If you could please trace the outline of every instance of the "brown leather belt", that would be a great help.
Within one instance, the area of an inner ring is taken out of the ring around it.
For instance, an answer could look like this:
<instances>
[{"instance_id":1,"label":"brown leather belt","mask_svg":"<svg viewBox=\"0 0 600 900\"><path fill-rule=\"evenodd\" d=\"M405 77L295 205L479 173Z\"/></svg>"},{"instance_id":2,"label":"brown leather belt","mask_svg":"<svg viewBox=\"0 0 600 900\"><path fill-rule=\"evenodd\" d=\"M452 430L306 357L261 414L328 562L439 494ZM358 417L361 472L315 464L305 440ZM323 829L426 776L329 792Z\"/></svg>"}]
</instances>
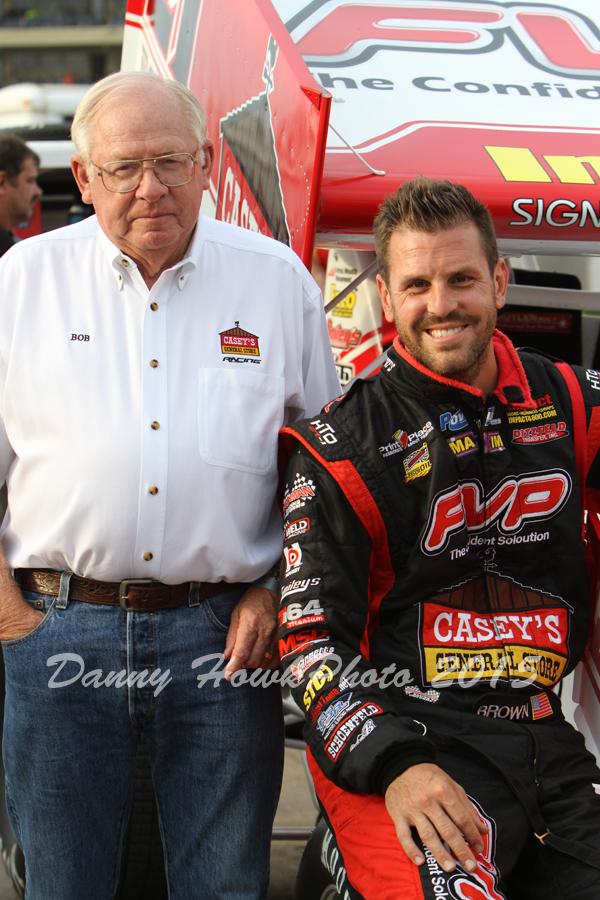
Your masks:
<instances>
[{"instance_id":1,"label":"brown leather belt","mask_svg":"<svg viewBox=\"0 0 600 900\"><path fill-rule=\"evenodd\" d=\"M190 593L190 583L171 585L165 584L148 579L126 579L120 582L104 582L72 575L69 586L69 598L88 603L104 605L121 606L124 610L148 612L175 608L188 605ZM21 569L14 570L14 578L22 589L52 596L59 594L61 574L55 570L45 569ZM204 582L198 584L198 593L200 601L238 585L222 581L214 583Z\"/></svg>"}]
</instances>

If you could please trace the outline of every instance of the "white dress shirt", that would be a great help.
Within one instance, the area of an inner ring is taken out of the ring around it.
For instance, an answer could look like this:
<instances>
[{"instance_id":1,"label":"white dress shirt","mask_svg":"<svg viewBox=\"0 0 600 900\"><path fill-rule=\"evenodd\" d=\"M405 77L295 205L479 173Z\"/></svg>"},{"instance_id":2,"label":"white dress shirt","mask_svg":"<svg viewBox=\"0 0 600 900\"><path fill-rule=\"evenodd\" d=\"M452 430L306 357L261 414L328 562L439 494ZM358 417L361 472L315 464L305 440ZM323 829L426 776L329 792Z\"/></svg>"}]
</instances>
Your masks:
<instances>
[{"instance_id":1,"label":"white dress shirt","mask_svg":"<svg viewBox=\"0 0 600 900\"><path fill-rule=\"evenodd\" d=\"M135 263L110 242L93 219L24 241L0 261L0 480L8 486L8 510L2 526L4 552L11 567L45 567L108 581L144 576L167 583L190 581L251 581L264 574L281 553L281 523L276 501L278 428L299 417L316 413L339 389L328 341L320 291L295 255L280 242L201 216L186 257L162 274L149 290Z\"/></svg>"}]
</instances>

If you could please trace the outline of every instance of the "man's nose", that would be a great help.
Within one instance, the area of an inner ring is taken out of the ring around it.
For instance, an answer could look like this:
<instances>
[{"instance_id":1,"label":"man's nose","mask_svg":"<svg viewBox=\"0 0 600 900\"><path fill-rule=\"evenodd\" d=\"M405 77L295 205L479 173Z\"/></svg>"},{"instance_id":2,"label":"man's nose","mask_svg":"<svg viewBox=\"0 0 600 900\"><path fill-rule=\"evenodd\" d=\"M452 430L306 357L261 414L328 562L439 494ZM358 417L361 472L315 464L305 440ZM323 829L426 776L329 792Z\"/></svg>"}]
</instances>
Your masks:
<instances>
[{"instance_id":1,"label":"man's nose","mask_svg":"<svg viewBox=\"0 0 600 900\"><path fill-rule=\"evenodd\" d=\"M141 181L136 191L136 194L145 198L156 198L165 194L169 189L161 183L157 176L153 165L149 163L143 166Z\"/></svg>"},{"instance_id":2,"label":"man's nose","mask_svg":"<svg viewBox=\"0 0 600 900\"><path fill-rule=\"evenodd\" d=\"M455 295L451 288L447 283L443 282L434 281L431 286L428 297L428 312L440 318L442 318L455 310L457 304Z\"/></svg>"}]
</instances>

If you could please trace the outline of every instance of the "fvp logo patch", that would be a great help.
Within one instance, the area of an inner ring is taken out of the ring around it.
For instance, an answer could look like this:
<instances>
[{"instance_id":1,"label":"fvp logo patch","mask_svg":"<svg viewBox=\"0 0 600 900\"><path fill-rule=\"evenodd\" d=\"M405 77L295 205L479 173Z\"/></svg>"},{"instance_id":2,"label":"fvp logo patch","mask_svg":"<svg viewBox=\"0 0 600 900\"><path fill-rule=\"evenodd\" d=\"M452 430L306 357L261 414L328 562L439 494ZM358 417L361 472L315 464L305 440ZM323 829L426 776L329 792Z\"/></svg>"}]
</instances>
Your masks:
<instances>
[{"instance_id":1,"label":"fvp logo patch","mask_svg":"<svg viewBox=\"0 0 600 900\"><path fill-rule=\"evenodd\" d=\"M435 555L444 551L448 545L451 535L466 528L470 532L478 532L495 524L500 532L506 534L516 533L527 521L540 521L550 518L562 508L570 496L572 484L570 477L565 471L557 470L505 479L484 499L484 488L478 480L461 482L452 488L437 495L431 508L426 528L421 543L422 551L428 555Z\"/></svg>"}]
</instances>

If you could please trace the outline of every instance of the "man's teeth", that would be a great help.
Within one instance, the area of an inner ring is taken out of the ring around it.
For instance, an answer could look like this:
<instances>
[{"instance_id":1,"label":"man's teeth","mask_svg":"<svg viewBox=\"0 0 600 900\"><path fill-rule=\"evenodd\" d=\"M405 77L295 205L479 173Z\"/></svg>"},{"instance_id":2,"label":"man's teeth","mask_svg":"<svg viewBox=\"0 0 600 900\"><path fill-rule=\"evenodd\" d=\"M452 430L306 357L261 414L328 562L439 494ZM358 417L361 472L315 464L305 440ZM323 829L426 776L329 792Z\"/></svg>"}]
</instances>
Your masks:
<instances>
[{"instance_id":1,"label":"man's teeth","mask_svg":"<svg viewBox=\"0 0 600 900\"><path fill-rule=\"evenodd\" d=\"M465 327L461 325L453 328L444 328L430 329L429 332L430 335L435 338L441 338L449 336L460 333L463 329Z\"/></svg>"}]
</instances>

